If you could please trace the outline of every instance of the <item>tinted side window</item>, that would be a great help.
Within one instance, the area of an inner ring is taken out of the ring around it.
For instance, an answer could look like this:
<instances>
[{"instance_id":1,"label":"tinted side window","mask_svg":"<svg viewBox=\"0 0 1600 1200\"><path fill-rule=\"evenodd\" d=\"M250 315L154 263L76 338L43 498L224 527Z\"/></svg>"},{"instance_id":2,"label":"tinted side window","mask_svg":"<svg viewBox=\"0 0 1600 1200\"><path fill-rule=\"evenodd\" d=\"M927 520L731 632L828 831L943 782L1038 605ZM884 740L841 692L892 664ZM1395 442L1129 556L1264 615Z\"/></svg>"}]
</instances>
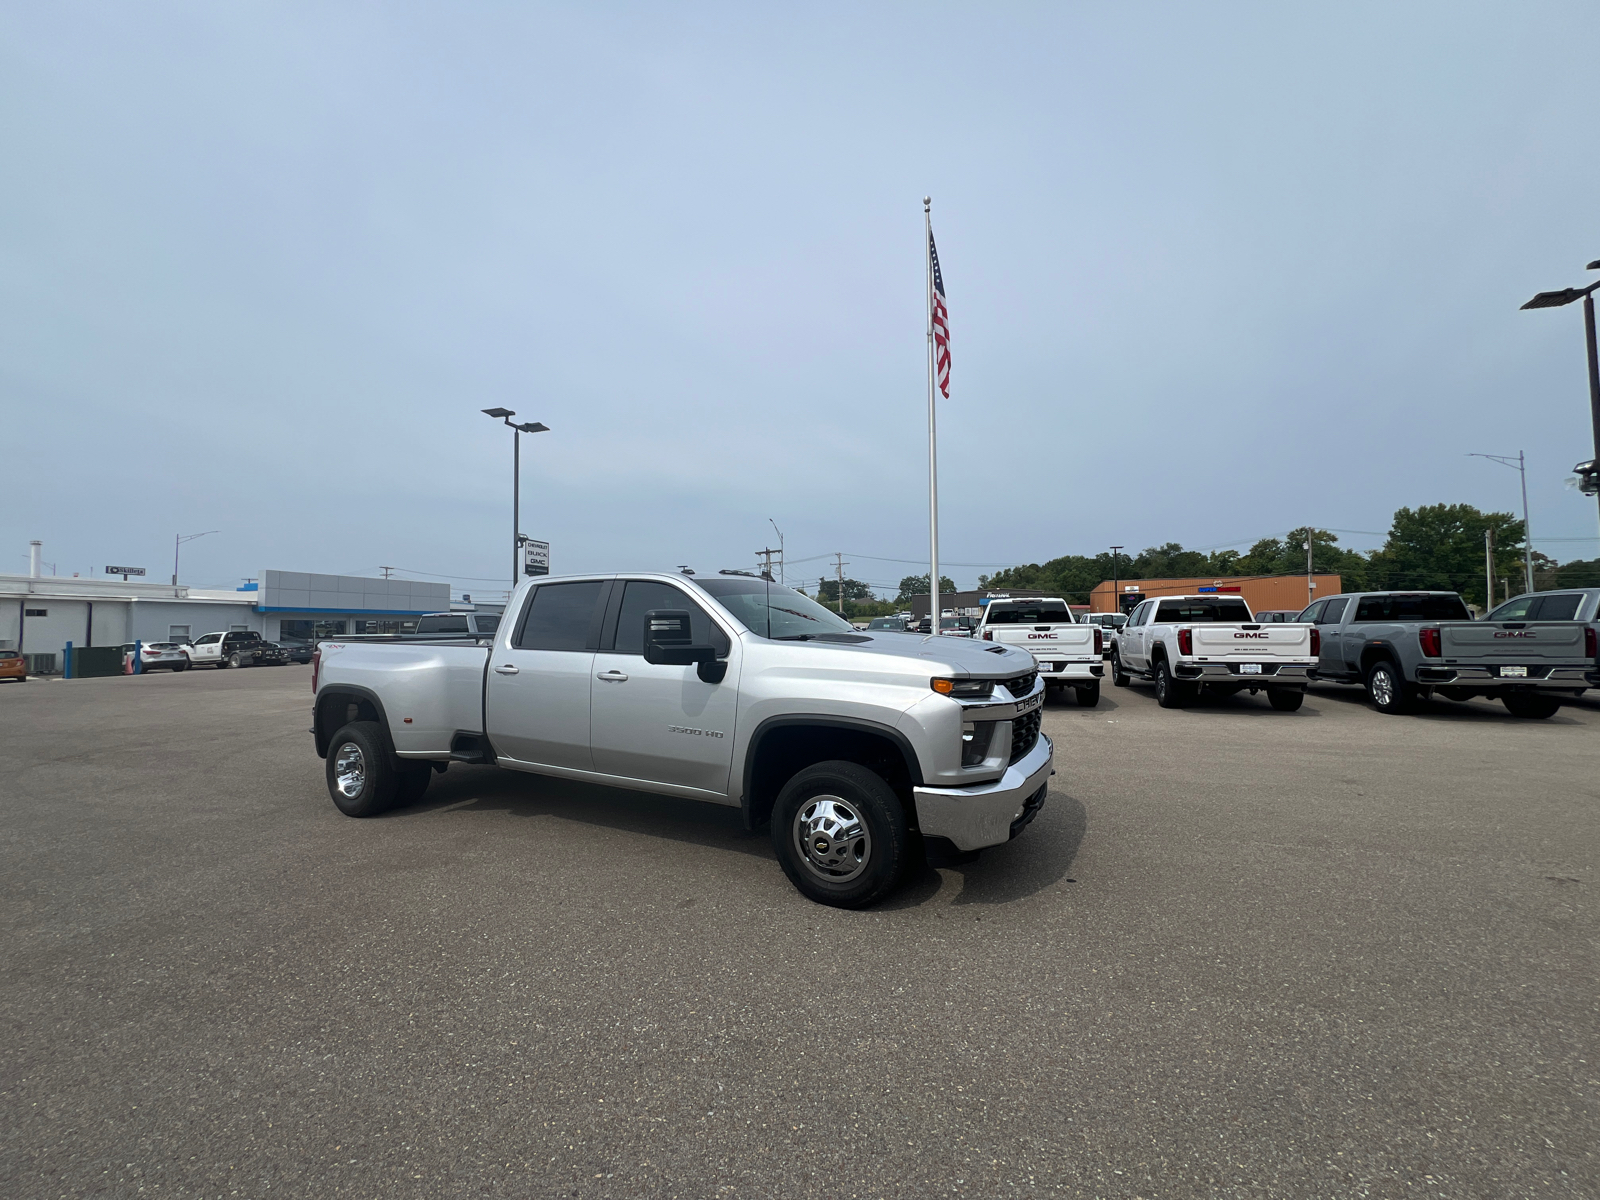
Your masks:
<instances>
[{"instance_id":1,"label":"tinted side window","mask_svg":"<svg viewBox=\"0 0 1600 1200\"><path fill-rule=\"evenodd\" d=\"M223 635L214 633L202 636L196 644L201 645L208 645L218 643L221 639Z\"/></svg>"},{"instance_id":2,"label":"tinted side window","mask_svg":"<svg viewBox=\"0 0 1600 1200\"><path fill-rule=\"evenodd\" d=\"M1348 598L1333 598L1325 602L1327 606L1322 615L1315 620L1317 624L1335 625L1340 623L1349 602Z\"/></svg>"},{"instance_id":3,"label":"tinted side window","mask_svg":"<svg viewBox=\"0 0 1600 1200\"><path fill-rule=\"evenodd\" d=\"M587 648L590 629L596 615L596 607L603 586L601 581L543 585L536 589L516 641L519 649L580 651Z\"/></svg>"},{"instance_id":4,"label":"tinted side window","mask_svg":"<svg viewBox=\"0 0 1600 1200\"><path fill-rule=\"evenodd\" d=\"M1315 602L1302 611L1297 620L1306 623L1320 623L1320 617L1328 602L1324 599Z\"/></svg>"},{"instance_id":5,"label":"tinted side window","mask_svg":"<svg viewBox=\"0 0 1600 1200\"><path fill-rule=\"evenodd\" d=\"M1387 608L1384 597L1364 597L1358 603L1355 621L1360 622L1367 622L1380 621L1387 619Z\"/></svg>"},{"instance_id":6,"label":"tinted side window","mask_svg":"<svg viewBox=\"0 0 1600 1200\"><path fill-rule=\"evenodd\" d=\"M1560 595L1541 596L1529 619L1540 621L1558 621L1575 620L1582 597L1579 593Z\"/></svg>"},{"instance_id":7,"label":"tinted side window","mask_svg":"<svg viewBox=\"0 0 1600 1200\"><path fill-rule=\"evenodd\" d=\"M655 581L628 581L625 586L615 636L614 653L642 655L644 616L651 609L672 609L687 610L691 615L691 634L695 645L715 645L719 654L726 654L729 648L728 640L696 601L675 587Z\"/></svg>"},{"instance_id":8,"label":"tinted side window","mask_svg":"<svg viewBox=\"0 0 1600 1200\"><path fill-rule=\"evenodd\" d=\"M490 634L497 631L500 620L500 616L496 614L480 614L476 616L477 631L482 634Z\"/></svg>"},{"instance_id":9,"label":"tinted side window","mask_svg":"<svg viewBox=\"0 0 1600 1200\"><path fill-rule=\"evenodd\" d=\"M1523 621L1536 619L1530 614L1541 598L1529 595L1514 599L1494 610L1488 619L1496 621Z\"/></svg>"}]
</instances>

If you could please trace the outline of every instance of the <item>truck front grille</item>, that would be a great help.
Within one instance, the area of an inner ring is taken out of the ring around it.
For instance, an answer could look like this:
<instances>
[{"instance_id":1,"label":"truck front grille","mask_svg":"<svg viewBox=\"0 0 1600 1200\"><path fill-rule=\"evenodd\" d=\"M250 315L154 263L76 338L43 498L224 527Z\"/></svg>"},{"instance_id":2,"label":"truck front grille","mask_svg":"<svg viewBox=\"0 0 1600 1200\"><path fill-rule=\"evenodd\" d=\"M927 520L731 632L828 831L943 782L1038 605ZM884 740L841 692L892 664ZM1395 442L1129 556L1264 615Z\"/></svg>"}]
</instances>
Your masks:
<instances>
[{"instance_id":1,"label":"truck front grille","mask_svg":"<svg viewBox=\"0 0 1600 1200\"><path fill-rule=\"evenodd\" d=\"M1029 753L1035 746L1039 736L1042 720L1042 709L1036 709L1023 717L1014 719L1012 723L1012 742L1009 763L1014 764Z\"/></svg>"},{"instance_id":2,"label":"truck front grille","mask_svg":"<svg viewBox=\"0 0 1600 1200\"><path fill-rule=\"evenodd\" d=\"M1011 693L1014 698L1020 699L1030 693L1034 687L1038 672L1035 670L1013 678L1000 681Z\"/></svg>"}]
</instances>

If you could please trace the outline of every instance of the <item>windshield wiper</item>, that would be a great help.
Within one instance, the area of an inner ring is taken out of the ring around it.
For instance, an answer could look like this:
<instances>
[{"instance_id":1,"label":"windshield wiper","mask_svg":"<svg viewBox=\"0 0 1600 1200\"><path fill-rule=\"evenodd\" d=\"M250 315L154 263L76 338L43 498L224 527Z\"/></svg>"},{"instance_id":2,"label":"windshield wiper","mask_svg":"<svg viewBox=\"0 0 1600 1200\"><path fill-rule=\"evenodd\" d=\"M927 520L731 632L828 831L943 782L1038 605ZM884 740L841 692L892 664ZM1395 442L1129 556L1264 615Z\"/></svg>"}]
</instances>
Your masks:
<instances>
[{"instance_id":1,"label":"windshield wiper","mask_svg":"<svg viewBox=\"0 0 1600 1200\"><path fill-rule=\"evenodd\" d=\"M822 635L808 633L791 635L783 635L775 638L772 640L812 640Z\"/></svg>"}]
</instances>

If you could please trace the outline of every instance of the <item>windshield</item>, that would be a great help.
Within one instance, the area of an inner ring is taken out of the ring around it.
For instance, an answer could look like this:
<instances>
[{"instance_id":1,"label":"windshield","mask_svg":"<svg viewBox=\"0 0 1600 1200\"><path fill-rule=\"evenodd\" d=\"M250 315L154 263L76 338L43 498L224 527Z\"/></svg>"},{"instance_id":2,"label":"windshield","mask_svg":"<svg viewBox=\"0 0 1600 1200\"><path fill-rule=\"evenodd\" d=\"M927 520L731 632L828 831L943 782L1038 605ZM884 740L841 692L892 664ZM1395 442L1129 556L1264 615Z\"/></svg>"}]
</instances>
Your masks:
<instances>
[{"instance_id":1,"label":"windshield","mask_svg":"<svg viewBox=\"0 0 1600 1200\"><path fill-rule=\"evenodd\" d=\"M793 589L752 578L727 577L695 581L709 594L719 601L728 612L748 630L761 636L779 639L857 633L848 621Z\"/></svg>"},{"instance_id":2,"label":"windshield","mask_svg":"<svg viewBox=\"0 0 1600 1200\"><path fill-rule=\"evenodd\" d=\"M986 618L989 625L1009 624L1021 624L1072 623L1071 613L1064 602L1058 600L1000 606L992 604L988 607Z\"/></svg>"},{"instance_id":3,"label":"windshield","mask_svg":"<svg viewBox=\"0 0 1600 1200\"><path fill-rule=\"evenodd\" d=\"M881 630L904 631L906 626L905 620L898 618L875 618L868 623L868 630Z\"/></svg>"}]
</instances>

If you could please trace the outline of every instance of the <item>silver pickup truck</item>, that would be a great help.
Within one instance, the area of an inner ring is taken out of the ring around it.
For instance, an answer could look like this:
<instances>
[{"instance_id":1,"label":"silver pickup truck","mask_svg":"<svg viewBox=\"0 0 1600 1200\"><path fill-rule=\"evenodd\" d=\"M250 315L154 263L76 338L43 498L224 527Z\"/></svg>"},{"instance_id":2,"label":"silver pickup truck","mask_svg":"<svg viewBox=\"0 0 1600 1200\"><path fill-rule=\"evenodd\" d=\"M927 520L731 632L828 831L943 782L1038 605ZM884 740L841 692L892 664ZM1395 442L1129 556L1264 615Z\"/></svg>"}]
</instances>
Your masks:
<instances>
[{"instance_id":1,"label":"silver pickup truck","mask_svg":"<svg viewBox=\"0 0 1600 1200\"><path fill-rule=\"evenodd\" d=\"M1383 713L1407 712L1418 699L1436 695L1459 702L1478 696L1498 697L1513 716L1538 719L1551 717L1561 705L1595 683L1596 630L1577 621L1473 620L1463 600L1454 592L1379 592L1335 596L1312 603L1299 617L1321 633L1316 679L1364 685L1373 706Z\"/></svg>"},{"instance_id":2,"label":"silver pickup truck","mask_svg":"<svg viewBox=\"0 0 1600 1200\"><path fill-rule=\"evenodd\" d=\"M798 592L743 573L703 576L644 574L542 578L520 585L491 643L323 641L313 672L315 742L334 804L349 816L371 816L420 798L433 774L459 761L739 806L749 830L769 823L779 863L799 891L821 903L858 908L888 895L918 858L918 841L942 838L958 851L974 851L1015 837L1043 807L1054 753L1040 728L1045 687L1031 654L1006 646L945 637L864 633Z\"/></svg>"}]
</instances>

